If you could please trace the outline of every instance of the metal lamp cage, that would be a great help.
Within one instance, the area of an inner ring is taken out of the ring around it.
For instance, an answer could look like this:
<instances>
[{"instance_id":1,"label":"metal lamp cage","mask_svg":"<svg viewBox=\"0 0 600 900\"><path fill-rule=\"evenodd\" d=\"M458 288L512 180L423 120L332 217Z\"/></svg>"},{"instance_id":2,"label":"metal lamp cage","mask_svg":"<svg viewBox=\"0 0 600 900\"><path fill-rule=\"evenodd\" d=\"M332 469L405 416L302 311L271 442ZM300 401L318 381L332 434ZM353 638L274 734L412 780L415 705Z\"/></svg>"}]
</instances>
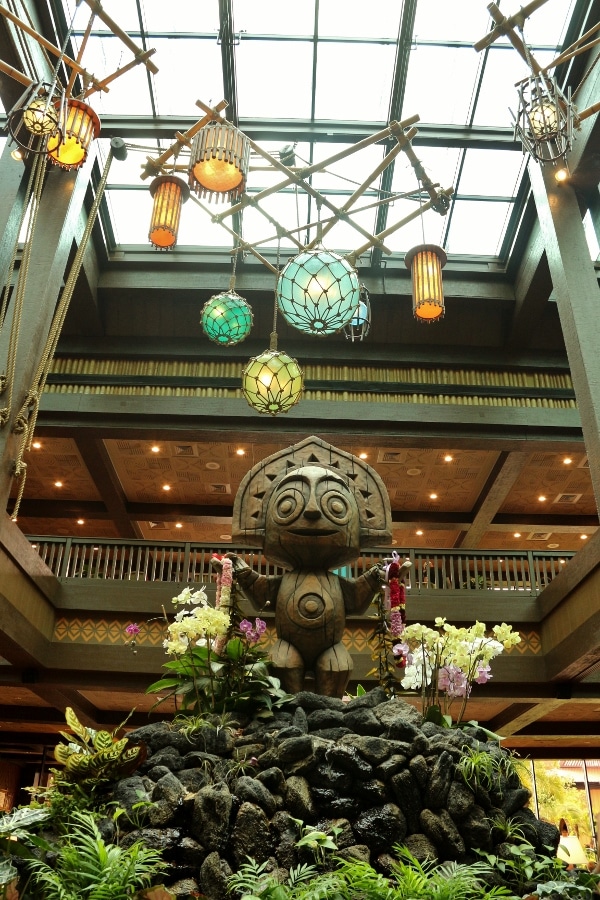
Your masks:
<instances>
[{"instance_id":1,"label":"metal lamp cage","mask_svg":"<svg viewBox=\"0 0 600 900\"><path fill-rule=\"evenodd\" d=\"M63 93L57 90L55 85L47 82L37 82L28 87L7 116L7 127L11 136L26 153L42 154L47 151L45 138L62 137L61 124L64 120L65 97Z\"/></svg>"},{"instance_id":2,"label":"metal lamp cage","mask_svg":"<svg viewBox=\"0 0 600 900\"><path fill-rule=\"evenodd\" d=\"M189 188L183 180L173 175L168 174L159 176L153 180L149 188L153 201L152 215L148 237L153 246L160 250L171 250L176 245L178 234L182 204L189 198Z\"/></svg>"},{"instance_id":3,"label":"metal lamp cage","mask_svg":"<svg viewBox=\"0 0 600 900\"><path fill-rule=\"evenodd\" d=\"M196 135L192 145L189 169L189 186L196 194L209 200L221 198L233 203L244 193L249 166L250 150L250 140L231 123L226 121L209 122Z\"/></svg>"},{"instance_id":4,"label":"metal lamp cage","mask_svg":"<svg viewBox=\"0 0 600 900\"><path fill-rule=\"evenodd\" d=\"M242 342L250 333L253 322L253 314L252 309L245 299L240 296L233 288L212 297L205 303L201 311L201 325L208 338L221 346L232 346Z\"/></svg>"},{"instance_id":5,"label":"metal lamp cage","mask_svg":"<svg viewBox=\"0 0 600 900\"><path fill-rule=\"evenodd\" d=\"M542 76L532 75L517 85L519 96L519 107L515 122L515 135L521 142L525 150L542 164L549 162L553 163L564 158L571 148L573 138L574 110L571 100L570 87L566 97L558 87L555 78L546 75Z\"/></svg>"},{"instance_id":6,"label":"metal lamp cage","mask_svg":"<svg viewBox=\"0 0 600 900\"><path fill-rule=\"evenodd\" d=\"M352 318L343 329L346 338L354 342L359 342L365 339L369 334L371 323L371 311L370 296L368 291L364 284L360 284L360 298L358 306Z\"/></svg>"},{"instance_id":7,"label":"metal lamp cage","mask_svg":"<svg viewBox=\"0 0 600 900\"><path fill-rule=\"evenodd\" d=\"M79 100L69 99L66 105L65 115L61 124L61 133L50 138L47 146L49 158L52 163L68 170L80 168L85 162L91 142L99 135L101 126L99 118L90 106Z\"/></svg>"}]
</instances>

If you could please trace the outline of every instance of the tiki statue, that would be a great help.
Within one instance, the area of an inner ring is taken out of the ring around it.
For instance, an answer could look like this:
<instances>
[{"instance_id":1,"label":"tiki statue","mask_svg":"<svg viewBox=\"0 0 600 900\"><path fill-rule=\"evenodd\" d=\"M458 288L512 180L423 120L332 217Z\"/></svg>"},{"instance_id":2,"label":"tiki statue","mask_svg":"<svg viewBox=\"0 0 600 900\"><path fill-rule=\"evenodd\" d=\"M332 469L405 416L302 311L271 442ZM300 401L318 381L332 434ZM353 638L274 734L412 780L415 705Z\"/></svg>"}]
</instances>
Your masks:
<instances>
[{"instance_id":1,"label":"tiki statue","mask_svg":"<svg viewBox=\"0 0 600 900\"><path fill-rule=\"evenodd\" d=\"M380 477L363 461L313 436L283 451L275 454L255 466L244 478L235 499L233 514L233 541L262 549L267 560L287 569L282 575L258 575L239 556L232 554L234 574L243 593L257 610L269 604L274 608L277 639L271 653L275 673L289 693L302 690L306 673L313 673L315 692L331 696L342 696L353 667L352 658L342 642L347 614L364 614L381 585L381 571L376 565L354 580L332 571L357 559L361 547L390 545L391 537L391 515L388 495Z\"/></svg>"}]
</instances>

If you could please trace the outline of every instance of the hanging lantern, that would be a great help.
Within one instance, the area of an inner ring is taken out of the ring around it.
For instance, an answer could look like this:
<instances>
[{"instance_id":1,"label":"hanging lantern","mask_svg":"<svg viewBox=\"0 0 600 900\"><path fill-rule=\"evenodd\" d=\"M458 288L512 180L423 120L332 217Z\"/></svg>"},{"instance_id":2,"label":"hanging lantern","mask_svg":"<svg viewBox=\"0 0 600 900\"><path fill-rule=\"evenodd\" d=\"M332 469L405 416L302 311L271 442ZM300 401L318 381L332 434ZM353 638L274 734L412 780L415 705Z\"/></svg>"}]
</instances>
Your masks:
<instances>
[{"instance_id":1,"label":"hanging lantern","mask_svg":"<svg viewBox=\"0 0 600 900\"><path fill-rule=\"evenodd\" d=\"M344 327L344 333L347 339L353 341L362 341L369 334L371 322L371 310L369 293L364 284L360 284L360 298L358 306L350 322Z\"/></svg>"},{"instance_id":2,"label":"hanging lantern","mask_svg":"<svg viewBox=\"0 0 600 900\"><path fill-rule=\"evenodd\" d=\"M288 412L300 399L303 388L303 372L296 359L292 358L282 351L277 351L277 336L274 332L271 336L270 348L258 356L250 359L242 373L242 392L249 405L258 412L269 414L273 416Z\"/></svg>"},{"instance_id":3,"label":"hanging lantern","mask_svg":"<svg viewBox=\"0 0 600 900\"><path fill-rule=\"evenodd\" d=\"M177 239L182 203L188 200L189 194L189 188L182 179L170 174L159 176L154 179L149 188L153 201L153 207L149 233L148 237L153 246L159 249L170 250L175 246Z\"/></svg>"},{"instance_id":4,"label":"hanging lantern","mask_svg":"<svg viewBox=\"0 0 600 900\"><path fill-rule=\"evenodd\" d=\"M352 318L358 307L360 299L360 287L357 272L346 259L337 254L321 248L303 252L288 262L281 271L276 290L278 306L287 322L301 331L313 335L327 335L341 330Z\"/></svg>"},{"instance_id":5,"label":"hanging lantern","mask_svg":"<svg viewBox=\"0 0 600 900\"><path fill-rule=\"evenodd\" d=\"M423 322L431 323L440 319L444 316L444 301L441 271L448 259L445 253L438 245L424 244L413 248L405 255L405 263L407 268L411 270L413 302L413 311L415 318Z\"/></svg>"},{"instance_id":6,"label":"hanging lantern","mask_svg":"<svg viewBox=\"0 0 600 900\"><path fill-rule=\"evenodd\" d=\"M213 121L204 126L195 136L192 146L189 170L189 185L195 193L210 200L215 195L234 203L244 192L249 163L250 149L249 139L231 123L226 121Z\"/></svg>"},{"instance_id":7,"label":"hanging lantern","mask_svg":"<svg viewBox=\"0 0 600 900\"><path fill-rule=\"evenodd\" d=\"M21 148L28 152L39 153L46 152L46 146L43 139L54 137L60 139L60 123L64 114L64 95L56 90L52 84L44 82L39 82L29 86L10 112L7 117L7 126L11 135Z\"/></svg>"},{"instance_id":8,"label":"hanging lantern","mask_svg":"<svg viewBox=\"0 0 600 900\"><path fill-rule=\"evenodd\" d=\"M249 335L253 322L253 312L246 300L231 289L212 297L205 303L201 311L201 322L203 330L209 339L223 346L231 346L243 341Z\"/></svg>"},{"instance_id":9,"label":"hanging lantern","mask_svg":"<svg viewBox=\"0 0 600 900\"><path fill-rule=\"evenodd\" d=\"M531 76L518 84L519 106L515 124L515 135L521 142L525 151L529 152L539 163L554 162L565 158L571 147L573 136L574 110L569 89L566 98L557 86L555 78L541 74Z\"/></svg>"},{"instance_id":10,"label":"hanging lantern","mask_svg":"<svg viewBox=\"0 0 600 900\"><path fill-rule=\"evenodd\" d=\"M90 143L100 134L100 122L98 117L91 107L79 100L69 99L67 103L65 122L62 127L63 135L50 138L48 142L48 154L52 163L68 170L80 168L86 160Z\"/></svg>"}]
</instances>

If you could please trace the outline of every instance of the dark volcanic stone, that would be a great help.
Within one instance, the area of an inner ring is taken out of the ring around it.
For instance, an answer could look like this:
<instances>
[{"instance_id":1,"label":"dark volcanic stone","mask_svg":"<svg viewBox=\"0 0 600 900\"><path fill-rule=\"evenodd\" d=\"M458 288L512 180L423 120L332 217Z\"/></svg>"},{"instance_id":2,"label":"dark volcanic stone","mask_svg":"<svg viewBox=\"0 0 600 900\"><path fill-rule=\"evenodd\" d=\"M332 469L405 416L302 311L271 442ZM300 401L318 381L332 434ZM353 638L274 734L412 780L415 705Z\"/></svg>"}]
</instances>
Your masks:
<instances>
[{"instance_id":1,"label":"dark volcanic stone","mask_svg":"<svg viewBox=\"0 0 600 900\"><path fill-rule=\"evenodd\" d=\"M492 849L492 826L483 809L477 806L473 806L469 813L460 823L460 831L465 843L468 848L477 848L488 851Z\"/></svg>"},{"instance_id":2,"label":"dark volcanic stone","mask_svg":"<svg viewBox=\"0 0 600 900\"><path fill-rule=\"evenodd\" d=\"M417 833L407 836L404 843L407 848L418 861L422 863L426 861L435 862L438 860L438 850L429 838L424 833Z\"/></svg>"},{"instance_id":3,"label":"dark volcanic stone","mask_svg":"<svg viewBox=\"0 0 600 900\"><path fill-rule=\"evenodd\" d=\"M346 710L351 711L361 708L372 708L383 704L388 700L387 695L384 689L380 687L377 687L358 697L353 698L345 704Z\"/></svg>"},{"instance_id":4,"label":"dark volcanic stone","mask_svg":"<svg viewBox=\"0 0 600 900\"><path fill-rule=\"evenodd\" d=\"M327 758L329 762L358 778L367 780L373 777L373 767L361 757L358 751L351 747L344 745L334 745L327 753Z\"/></svg>"},{"instance_id":5,"label":"dark volcanic stone","mask_svg":"<svg viewBox=\"0 0 600 900\"><path fill-rule=\"evenodd\" d=\"M357 780L354 785L355 795L360 799L362 807L369 806L373 806L384 803L386 798L385 784L381 781L374 779L369 781L361 781Z\"/></svg>"},{"instance_id":6,"label":"dark volcanic stone","mask_svg":"<svg viewBox=\"0 0 600 900\"><path fill-rule=\"evenodd\" d=\"M148 758L144 765L144 770L149 770L156 766L164 766L173 772L179 771L184 765L183 761L179 752L174 746L165 746Z\"/></svg>"},{"instance_id":7,"label":"dark volcanic stone","mask_svg":"<svg viewBox=\"0 0 600 900\"><path fill-rule=\"evenodd\" d=\"M308 727L307 716L306 712L300 706L294 711L293 724L302 733L307 733L309 729Z\"/></svg>"},{"instance_id":8,"label":"dark volcanic stone","mask_svg":"<svg viewBox=\"0 0 600 900\"><path fill-rule=\"evenodd\" d=\"M284 763L294 762L304 758L312 754L312 741L309 735L303 734L299 736L289 738L281 743L277 748L277 755L280 761Z\"/></svg>"},{"instance_id":9,"label":"dark volcanic stone","mask_svg":"<svg viewBox=\"0 0 600 900\"><path fill-rule=\"evenodd\" d=\"M388 780L406 767L407 757L399 754L394 754L378 766L376 770L377 775L384 780Z\"/></svg>"},{"instance_id":10,"label":"dark volcanic stone","mask_svg":"<svg viewBox=\"0 0 600 900\"><path fill-rule=\"evenodd\" d=\"M524 808L530 799L531 795L530 791L523 787L516 789L507 791L503 799L502 806L502 810L507 817L511 816L515 813Z\"/></svg>"},{"instance_id":11,"label":"dark volcanic stone","mask_svg":"<svg viewBox=\"0 0 600 900\"><path fill-rule=\"evenodd\" d=\"M407 831L406 821L400 809L392 802L363 811L360 815L353 826L355 832L361 843L366 843L372 850L381 850L386 849L403 840Z\"/></svg>"},{"instance_id":12,"label":"dark volcanic stone","mask_svg":"<svg viewBox=\"0 0 600 900\"><path fill-rule=\"evenodd\" d=\"M182 770L177 774L180 781L189 792L194 793L207 784L209 780L205 770L201 768L191 768Z\"/></svg>"},{"instance_id":13,"label":"dark volcanic stone","mask_svg":"<svg viewBox=\"0 0 600 900\"><path fill-rule=\"evenodd\" d=\"M416 755L409 761L409 769L421 789L425 789L429 779L429 768L426 759L421 755Z\"/></svg>"},{"instance_id":14,"label":"dark volcanic stone","mask_svg":"<svg viewBox=\"0 0 600 900\"><path fill-rule=\"evenodd\" d=\"M472 791L463 782L453 781L450 787L447 798L447 810L455 821L464 818L471 810L476 802Z\"/></svg>"},{"instance_id":15,"label":"dark volcanic stone","mask_svg":"<svg viewBox=\"0 0 600 900\"><path fill-rule=\"evenodd\" d=\"M295 818L299 818L304 822L313 822L316 812L315 807L308 782L304 777L298 776L292 776L287 779L285 787L284 796L288 809Z\"/></svg>"},{"instance_id":16,"label":"dark volcanic stone","mask_svg":"<svg viewBox=\"0 0 600 900\"><path fill-rule=\"evenodd\" d=\"M228 886L228 880L232 873L232 871L226 860L222 859L217 852L211 852L206 858L203 863L200 870L200 884L203 892L209 900L229 900L230 896Z\"/></svg>"},{"instance_id":17,"label":"dark volcanic stone","mask_svg":"<svg viewBox=\"0 0 600 900\"><path fill-rule=\"evenodd\" d=\"M194 802L191 831L193 836L206 847L209 852L214 850L219 851L227 846L229 835L229 825L233 802L233 798L226 784L222 782L217 784L204 787L197 792Z\"/></svg>"},{"instance_id":18,"label":"dark volcanic stone","mask_svg":"<svg viewBox=\"0 0 600 900\"><path fill-rule=\"evenodd\" d=\"M375 716L371 708L359 708L352 710L348 710L343 718L344 720L344 725L359 735L371 735L376 736L385 731L385 727Z\"/></svg>"},{"instance_id":19,"label":"dark volcanic stone","mask_svg":"<svg viewBox=\"0 0 600 900\"><path fill-rule=\"evenodd\" d=\"M295 701L297 705L307 711L318 709L343 710L346 708L346 704L340 698L329 697L306 691L301 691L295 695Z\"/></svg>"},{"instance_id":20,"label":"dark volcanic stone","mask_svg":"<svg viewBox=\"0 0 600 900\"><path fill-rule=\"evenodd\" d=\"M425 793L424 799L424 803L427 808L436 810L445 806L451 783L453 779L454 769L453 759L450 753L444 750L440 754L436 760L431 773L428 787Z\"/></svg>"},{"instance_id":21,"label":"dark volcanic stone","mask_svg":"<svg viewBox=\"0 0 600 900\"><path fill-rule=\"evenodd\" d=\"M463 859L465 852L464 842L455 824L446 810L441 810L437 813L425 808L420 814L420 822L422 830L433 842L440 851L443 858L458 860Z\"/></svg>"},{"instance_id":22,"label":"dark volcanic stone","mask_svg":"<svg viewBox=\"0 0 600 900\"><path fill-rule=\"evenodd\" d=\"M275 799L269 789L261 782L248 776L240 776L235 783L234 793L241 801L252 803L258 806L270 817L275 813L276 809Z\"/></svg>"},{"instance_id":23,"label":"dark volcanic stone","mask_svg":"<svg viewBox=\"0 0 600 900\"><path fill-rule=\"evenodd\" d=\"M274 838L269 828L269 823L264 811L253 803L243 802L238 812L232 834L232 844L234 856L238 866L246 862L249 857L259 863L266 861L272 854L275 847Z\"/></svg>"},{"instance_id":24,"label":"dark volcanic stone","mask_svg":"<svg viewBox=\"0 0 600 900\"><path fill-rule=\"evenodd\" d=\"M410 771L407 768L392 777L391 784L394 796L398 805L402 811L406 819L409 832L416 832L419 828L419 818L423 803L421 793L417 783Z\"/></svg>"},{"instance_id":25,"label":"dark volcanic stone","mask_svg":"<svg viewBox=\"0 0 600 900\"><path fill-rule=\"evenodd\" d=\"M312 736L317 736L326 740L337 741L347 735L352 734L351 729L344 727L339 727L335 728L329 728L316 730L311 732Z\"/></svg>"},{"instance_id":26,"label":"dark volcanic stone","mask_svg":"<svg viewBox=\"0 0 600 900\"><path fill-rule=\"evenodd\" d=\"M344 713L340 710L320 709L310 711L307 717L308 730L313 731L322 729L343 727L345 718Z\"/></svg>"},{"instance_id":27,"label":"dark volcanic stone","mask_svg":"<svg viewBox=\"0 0 600 900\"><path fill-rule=\"evenodd\" d=\"M345 738L340 741L341 746L349 745L357 749L361 756L373 765L378 765L388 758L391 752L389 742L381 738L373 736L355 735Z\"/></svg>"},{"instance_id":28,"label":"dark volcanic stone","mask_svg":"<svg viewBox=\"0 0 600 900\"><path fill-rule=\"evenodd\" d=\"M273 793L277 793L280 792L285 782L283 771L277 767L273 767L257 773L256 780L264 784L266 788Z\"/></svg>"}]
</instances>

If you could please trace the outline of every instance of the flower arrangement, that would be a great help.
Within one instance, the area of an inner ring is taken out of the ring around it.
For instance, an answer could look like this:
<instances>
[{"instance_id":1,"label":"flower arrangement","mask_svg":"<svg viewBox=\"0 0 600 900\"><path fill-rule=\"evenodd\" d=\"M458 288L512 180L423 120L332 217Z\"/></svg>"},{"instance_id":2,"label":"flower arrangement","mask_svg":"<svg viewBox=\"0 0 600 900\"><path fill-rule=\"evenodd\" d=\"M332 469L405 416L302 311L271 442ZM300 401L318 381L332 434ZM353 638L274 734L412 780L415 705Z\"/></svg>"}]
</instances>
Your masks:
<instances>
[{"instance_id":1,"label":"flower arrangement","mask_svg":"<svg viewBox=\"0 0 600 900\"><path fill-rule=\"evenodd\" d=\"M473 683L484 684L492 677L490 663L492 659L520 642L520 635L505 623L493 626L489 634L484 623L478 621L469 628L452 626L445 618L437 617L434 629L417 623L405 627L402 632L401 640L392 647L393 656L401 662L403 676L400 682L403 688L420 692L423 716L443 724L451 724L450 709L458 699L462 702L455 724L461 724Z\"/></svg>"},{"instance_id":2,"label":"flower arrangement","mask_svg":"<svg viewBox=\"0 0 600 900\"><path fill-rule=\"evenodd\" d=\"M258 644L267 630L266 623L258 617L253 623L240 616L233 581L231 559L214 555L212 562L217 572L216 602L214 607L209 604L204 586L194 590L187 586L171 601L177 610L173 621L167 622L167 636L162 644L170 660L163 665L166 675L148 687L147 692L164 694L156 704L173 697L184 714L196 716L207 714L270 708L286 701L289 696L281 689L279 680L269 673L270 662L266 653ZM128 632L133 641L139 632Z\"/></svg>"}]
</instances>

